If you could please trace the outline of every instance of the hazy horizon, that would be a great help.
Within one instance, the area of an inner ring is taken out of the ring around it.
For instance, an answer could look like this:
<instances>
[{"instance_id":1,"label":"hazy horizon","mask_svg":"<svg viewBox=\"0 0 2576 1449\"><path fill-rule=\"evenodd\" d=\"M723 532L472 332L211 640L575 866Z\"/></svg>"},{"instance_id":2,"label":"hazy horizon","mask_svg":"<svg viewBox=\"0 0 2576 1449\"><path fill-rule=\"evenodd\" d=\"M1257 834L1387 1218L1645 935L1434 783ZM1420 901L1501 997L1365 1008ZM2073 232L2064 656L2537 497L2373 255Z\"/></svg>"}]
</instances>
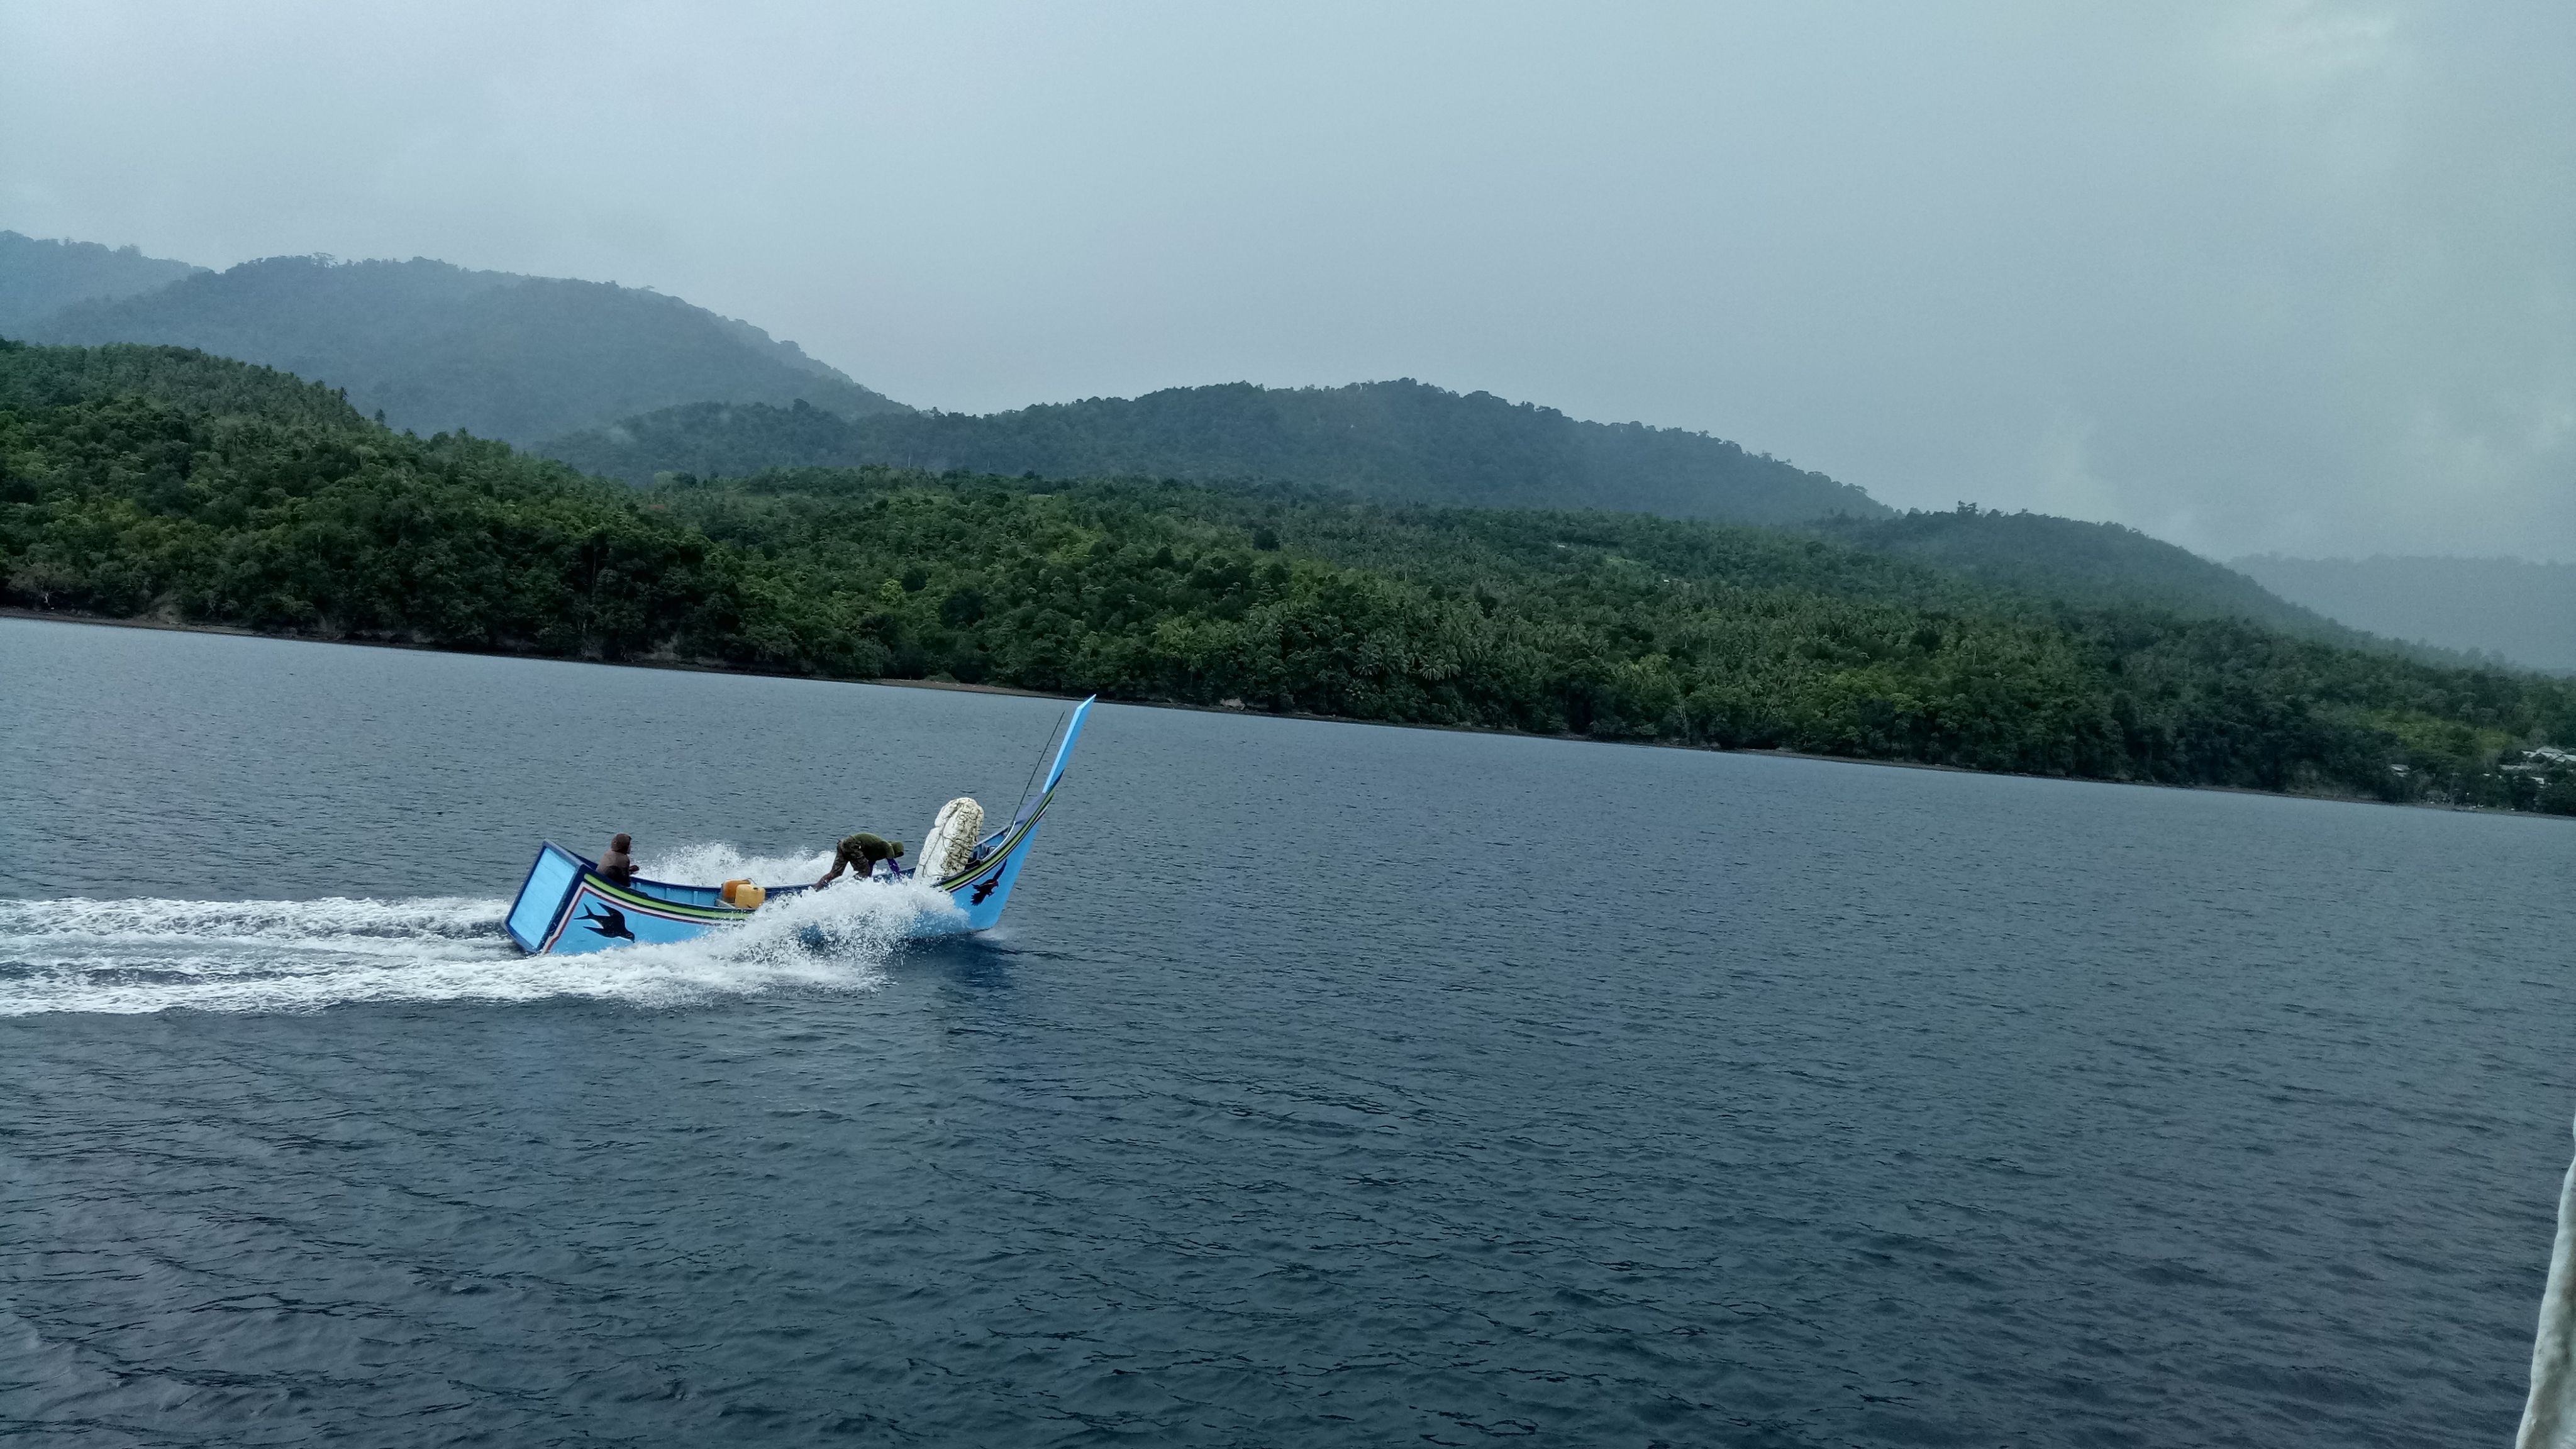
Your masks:
<instances>
[{"instance_id":1,"label":"hazy horizon","mask_svg":"<svg viewBox=\"0 0 2576 1449\"><path fill-rule=\"evenodd\" d=\"M430 256L462 266L645 285L758 325L905 403L973 412L1222 381L1315 386L1406 376L1597 418L1703 430L1858 485L1899 508L1975 502L2126 523L2211 556L2576 555L2576 87L2576 11L2536 5L2209 5L2128 16L1997 3L1931 13L1851 6L1630 11L953 7L935 11L571 7L390 16L281 5L206 15L128 7L0 7L0 226L222 267L265 255Z\"/></svg>"}]
</instances>

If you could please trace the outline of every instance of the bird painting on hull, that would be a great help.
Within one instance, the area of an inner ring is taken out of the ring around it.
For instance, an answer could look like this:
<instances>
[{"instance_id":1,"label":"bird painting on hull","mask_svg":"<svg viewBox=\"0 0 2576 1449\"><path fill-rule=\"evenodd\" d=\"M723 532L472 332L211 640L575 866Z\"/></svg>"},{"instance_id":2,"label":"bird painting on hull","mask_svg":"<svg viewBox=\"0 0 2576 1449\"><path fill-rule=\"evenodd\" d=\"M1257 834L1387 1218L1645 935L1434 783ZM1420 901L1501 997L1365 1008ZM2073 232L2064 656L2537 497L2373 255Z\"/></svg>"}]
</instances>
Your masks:
<instances>
[{"instance_id":1,"label":"bird painting on hull","mask_svg":"<svg viewBox=\"0 0 2576 1449\"><path fill-rule=\"evenodd\" d=\"M582 919L598 935L633 942L637 939L627 924L623 911L602 905L585 912Z\"/></svg>"}]
</instances>

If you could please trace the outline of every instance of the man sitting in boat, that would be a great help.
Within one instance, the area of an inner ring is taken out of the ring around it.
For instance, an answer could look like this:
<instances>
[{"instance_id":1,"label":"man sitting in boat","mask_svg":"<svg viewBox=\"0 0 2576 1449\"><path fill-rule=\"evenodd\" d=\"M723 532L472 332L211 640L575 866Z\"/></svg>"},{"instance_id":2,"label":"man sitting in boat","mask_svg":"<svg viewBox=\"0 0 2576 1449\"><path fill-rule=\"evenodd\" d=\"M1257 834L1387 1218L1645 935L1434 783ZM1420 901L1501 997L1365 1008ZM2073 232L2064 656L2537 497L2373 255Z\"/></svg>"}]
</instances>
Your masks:
<instances>
[{"instance_id":1,"label":"man sitting in boat","mask_svg":"<svg viewBox=\"0 0 2576 1449\"><path fill-rule=\"evenodd\" d=\"M598 875L621 888L630 885L637 871L631 856L631 835L624 833L613 835L608 849L599 862Z\"/></svg>"},{"instance_id":2,"label":"man sitting in boat","mask_svg":"<svg viewBox=\"0 0 2576 1449\"><path fill-rule=\"evenodd\" d=\"M871 833L859 832L838 843L830 870L814 887L819 890L840 876L845 867L854 868L855 878L864 879L872 876L878 863L899 859L906 849L901 841L890 841Z\"/></svg>"}]
</instances>

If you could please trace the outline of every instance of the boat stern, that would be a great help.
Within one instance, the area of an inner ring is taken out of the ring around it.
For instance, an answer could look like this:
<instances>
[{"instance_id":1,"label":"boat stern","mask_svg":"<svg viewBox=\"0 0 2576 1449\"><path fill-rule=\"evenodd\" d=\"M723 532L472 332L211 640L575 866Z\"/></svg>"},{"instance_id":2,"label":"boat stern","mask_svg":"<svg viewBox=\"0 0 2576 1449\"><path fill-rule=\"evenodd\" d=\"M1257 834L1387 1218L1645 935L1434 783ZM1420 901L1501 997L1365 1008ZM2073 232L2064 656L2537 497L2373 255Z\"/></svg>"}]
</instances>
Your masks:
<instances>
[{"instance_id":1,"label":"boat stern","mask_svg":"<svg viewBox=\"0 0 2576 1449\"><path fill-rule=\"evenodd\" d=\"M722 903L717 888L680 886L638 880L630 887L618 887L596 874L594 864L550 842L543 846L505 920L505 929L515 945L528 954L578 954L637 944L667 944L697 938L710 930L741 921L752 913Z\"/></svg>"}]
</instances>

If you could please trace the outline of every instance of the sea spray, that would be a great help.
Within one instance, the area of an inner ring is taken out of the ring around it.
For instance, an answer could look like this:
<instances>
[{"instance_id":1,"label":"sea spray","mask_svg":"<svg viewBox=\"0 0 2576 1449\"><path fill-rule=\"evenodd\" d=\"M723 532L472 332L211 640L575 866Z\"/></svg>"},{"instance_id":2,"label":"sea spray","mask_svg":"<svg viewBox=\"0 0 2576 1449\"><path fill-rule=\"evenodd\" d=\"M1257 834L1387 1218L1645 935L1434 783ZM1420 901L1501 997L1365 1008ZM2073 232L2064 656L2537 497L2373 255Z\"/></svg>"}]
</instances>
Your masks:
<instances>
[{"instance_id":1,"label":"sea spray","mask_svg":"<svg viewBox=\"0 0 2576 1449\"><path fill-rule=\"evenodd\" d=\"M781 989L861 990L879 983L882 963L910 936L939 932L956 914L944 894L908 883L851 882L820 893L780 899L745 922L692 941L564 957L520 955L499 928L506 903L499 899L325 899L302 901L64 900L0 902L0 1015L201 1011L301 1011L362 1002L527 1001L573 996L659 1007ZM718 869L764 864L712 847L691 847Z\"/></svg>"},{"instance_id":2,"label":"sea spray","mask_svg":"<svg viewBox=\"0 0 2576 1449\"><path fill-rule=\"evenodd\" d=\"M675 884L716 885L730 879L746 878L767 887L813 883L829 870L834 854L828 849L812 853L781 855L751 855L722 842L687 843L644 853L638 857L638 873L646 878Z\"/></svg>"}]
</instances>

